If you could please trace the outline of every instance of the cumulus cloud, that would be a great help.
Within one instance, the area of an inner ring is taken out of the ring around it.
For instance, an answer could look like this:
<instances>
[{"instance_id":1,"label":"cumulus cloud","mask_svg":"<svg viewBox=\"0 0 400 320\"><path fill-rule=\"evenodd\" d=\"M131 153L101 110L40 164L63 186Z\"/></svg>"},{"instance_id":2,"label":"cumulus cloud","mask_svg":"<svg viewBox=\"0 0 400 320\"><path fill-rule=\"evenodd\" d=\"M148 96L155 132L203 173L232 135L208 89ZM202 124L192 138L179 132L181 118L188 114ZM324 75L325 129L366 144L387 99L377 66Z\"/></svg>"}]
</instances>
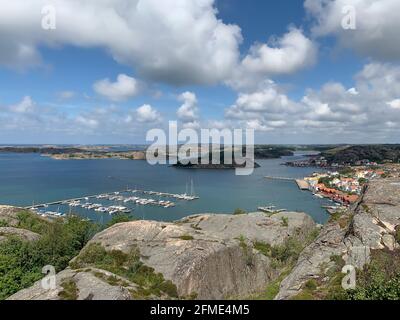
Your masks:
<instances>
[{"instance_id":1,"label":"cumulus cloud","mask_svg":"<svg viewBox=\"0 0 400 320\"><path fill-rule=\"evenodd\" d=\"M161 117L160 113L151 106L147 104L145 104L137 109L136 112L137 116L137 120L142 123L152 123L159 122L161 121Z\"/></svg>"},{"instance_id":2,"label":"cumulus cloud","mask_svg":"<svg viewBox=\"0 0 400 320\"><path fill-rule=\"evenodd\" d=\"M194 121L198 119L198 103L197 98L195 94L191 92L183 92L178 98L179 101L183 102L183 103L177 111L177 115L179 119L180 120L184 122L190 122Z\"/></svg>"},{"instance_id":3,"label":"cumulus cloud","mask_svg":"<svg viewBox=\"0 0 400 320\"><path fill-rule=\"evenodd\" d=\"M266 44L257 44L250 48L250 53L243 59L242 64L244 69L251 72L265 74L269 76L272 76L276 74L290 74L313 64L316 59L317 49L315 44L303 34L301 30L293 28L281 38L272 40Z\"/></svg>"},{"instance_id":4,"label":"cumulus cloud","mask_svg":"<svg viewBox=\"0 0 400 320\"><path fill-rule=\"evenodd\" d=\"M17 66L36 65L41 62L40 47L52 47L70 45L87 48L104 48L118 62L132 67L137 71L140 77L150 81L161 82L175 85L233 83L241 79L267 75L286 74L297 71L313 63L316 51L315 45L300 30L293 28L281 38L262 44L254 45L242 62L239 48L242 41L241 29L236 25L225 23L218 18L214 0L120 0L110 1L106 0L85 2L78 0L55 0L51 2L56 11L56 30L45 30L41 28L41 9L49 2L45 0L32 0L28 2L21 0L8 1L0 0L1 11L0 16L0 65Z\"/></svg>"},{"instance_id":5,"label":"cumulus cloud","mask_svg":"<svg viewBox=\"0 0 400 320\"><path fill-rule=\"evenodd\" d=\"M266 43L258 43L253 45L234 71L232 77L225 82L236 90L252 90L263 85L264 80L279 75L286 75L294 73L313 65L317 59L318 47L312 40L305 36L302 30L292 27L289 31L280 38L273 37Z\"/></svg>"},{"instance_id":6,"label":"cumulus cloud","mask_svg":"<svg viewBox=\"0 0 400 320\"><path fill-rule=\"evenodd\" d=\"M398 12L400 12L400 1L396 0L382 0L378 1L366 0L306 0L304 4L307 11L316 21L313 32L316 36L323 36L332 35L336 36L342 46L353 49L364 55L380 60L400 60L400 34L398 31L400 28L400 21L398 18ZM347 30L342 27L342 21L345 16L343 9L347 6L351 6L355 9L356 17L356 30Z\"/></svg>"},{"instance_id":7,"label":"cumulus cloud","mask_svg":"<svg viewBox=\"0 0 400 320\"><path fill-rule=\"evenodd\" d=\"M56 29L50 31L41 29L41 9L49 2L45 0L33 0L29 1L17 0L12 1L0 0L0 19L2 23L0 27L1 46L0 53L0 64L12 65L37 63L40 59L39 46L47 46L72 45L82 47L96 47L105 48L117 62L134 67L144 78L176 84L198 83L203 84L215 83L227 78L236 64L239 56L238 47L242 39L239 26L226 24L217 18L213 0L142 0L88 1L84 3L79 0L55 0L50 3L56 10Z\"/></svg>"},{"instance_id":8,"label":"cumulus cloud","mask_svg":"<svg viewBox=\"0 0 400 320\"><path fill-rule=\"evenodd\" d=\"M179 95L178 100L183 103L177 110L177 118L181 121L184 128L196 129L200 128L199 118L199 114L198 101L195 93L187 91Z\"/></svg>"},{"instance_id":9,"label":"cumulus cloud","mask_svg":"<svg viewBox=\"0 0 400 320\"><path fill-rule=\"evenodd\" d=\"M234 105L225 110L225 114L226 118L240 120L248 127L258 130L266 131L278 127L283 127L286 123L285 117L289 115L297 113L301 111L301 105L291 100L281 89L278 85L271 81L266 81L261 88L255 91L239 93L238 97Z\"/></svg>"},{"instance_id":10,"label":"cumulus cloud","mask_svg":"<svg viewBox=\"0 0 400 320\"><path fill-rule=\"evenodd\" d=\"M103 79L98 81L93 85L93 89L100 95L105 97L112 101L116 102L125 101L137 95L139 91L139 84L137 80L124 74L120 74L115 82L112 82L108 79Z\"/></svg>"},{"instance_id":11,"label":"cumulus cloud","mask_svg":"<svg viewBox=\"0 0 400 320\"><path fill-rule=\"evenodd\" d=\"M112 140L113 137L120 137L126 139L132 135L142 134L148 127L161 119L160 113L152 107L145 105L137 109L128 109L113 105L102 107L94 106L75 113L66 113L58 106L36 103L31 97L27 96L17 103L9 105L0 105L0 135L4 137L12 133L14 137L19 133L24 132L23 141L28 141L32 137L41 136L56 137L65 139L69 137L76 137L77 141L82 141L87 137L99 137Z\"/></svg>"},{"instance_id":12,"label":"cumulus cloud","mask_svg":"<svg viewBox=\"0 0 400 320\"><path fill-rule=\"evenodd\" d=\"M35 104L31 98L30 96L25 96L22 100L22 101L14 105L11 105L9 109L13 112L18 113L31 113L33 112L35 108Z\"/></svg>"},{"instance_id":13,"label":"cumulus cloud","mask_svg":"<svg viewBox=\"0 0 400 320\"><path fill-rule=\"evenodd\" d=\"M396 99L394 100L393 100L389 102L388 103L389 106L394 109L399 109L400 111L400 99Z\"/></svg>"},{"instance_id":14,"label":"cumulus cloud","mask_svg":"<svg viewBox=\"0 0 400 320\"><path fill-rule=\"evenodd\" d=\"M330 137L337 142L341 139L358 139L358 143L370 141L372 132L374 139L380 139L384 141L398 133L400 126L400 67L392 64L376 63L371 63L364 66L362 70L355 76L355 86L347 89L343 84L335 82L326 83L319 90L309 89L301 99L297 101L289 98L278 85L272 82L266 82L263 87L252 92L240 93L234 105L226 109L226 118L236 121L238 125L265 132L279 132L283 135L310 134L316 139L322 135L325 138Z\"/></svg>"}]
</instances>

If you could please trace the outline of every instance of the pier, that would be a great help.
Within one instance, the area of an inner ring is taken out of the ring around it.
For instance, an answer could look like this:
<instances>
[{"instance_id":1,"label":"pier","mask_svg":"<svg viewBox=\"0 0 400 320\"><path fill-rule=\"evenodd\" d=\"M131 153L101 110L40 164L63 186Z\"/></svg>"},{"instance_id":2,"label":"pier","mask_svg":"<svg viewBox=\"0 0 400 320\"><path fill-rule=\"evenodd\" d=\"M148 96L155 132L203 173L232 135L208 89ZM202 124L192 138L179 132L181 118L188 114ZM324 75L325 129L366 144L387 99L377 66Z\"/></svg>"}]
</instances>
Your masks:
<instances>
[{"instance_id":1,"label":"pier","mask_svg":"<svg viewBox=\"0 0 400 320\"><path fill-rule=\"evenodd\" d=\"M297 179L285 177L281 177L265 176L266 179L273 180L287 181L296 183L300 190L309 190L309 186L308 182L302 179Z\"/></svg>"},{"instance_id":2,"label":"pier","mask_svg":"<svg viewBox=\"0 0 400 320\"><path fill-rule=\"evenodd\" d=\"M281 177L265 176L266 179L271 180L277 180L288 181L292 181L292 182L296 180L294 178L282 177Z\"/></svg>"},{"instance_id":3,"label":"pier","mask_svg":"<svg viewBox=\"0 0 400 320\"><path fill-rule=\"evenodd\" d=\"M300 190L309 190L309 183L306 181L302 179L297 179L296 182Z\"/></svg>"},{"instance_id":4,"label":"pier","mask_svg":"<svg viewBox=\"0 0 400 320\"><path fill-rule=\"evenodd\" d=\"M46 203L36 204L25 207L25 209L37 209L55 205L60 205L69 204L82 201L87 201L91 199L109 199L110 197L114 197L121 194L130 192L135 193L140 193L148 195L163 197L174 198L179 200L183 200L190 201L199 199L199 197L185 194L176 194L160 192L152 191L141 190L135 189L136 190L127 189L125 190L112 192L108 193L92 195L88 195L69 199L65 199ZM121 197L121 201L128 199L128 200L131 198L125 198ZM149 199L141 199L137 198L140 200L151 200ZM149 201L149 203L144 204L151 204L154 202Z\"/></svg>"}]
</instances>

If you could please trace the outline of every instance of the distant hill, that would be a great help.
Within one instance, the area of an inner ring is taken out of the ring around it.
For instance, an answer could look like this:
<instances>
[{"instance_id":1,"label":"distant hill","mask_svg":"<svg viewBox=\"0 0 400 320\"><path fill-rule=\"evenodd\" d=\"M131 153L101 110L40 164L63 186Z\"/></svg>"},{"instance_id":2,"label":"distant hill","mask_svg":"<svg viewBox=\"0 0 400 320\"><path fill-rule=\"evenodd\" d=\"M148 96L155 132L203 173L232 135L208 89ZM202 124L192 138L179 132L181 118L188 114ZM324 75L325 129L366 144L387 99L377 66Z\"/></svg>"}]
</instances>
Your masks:
<instances>
[{"instance_id":1,"label":"distant hill","mask_svg":"<svg viewBox=\"0 0 400 320\"><path fill-rule=\"evenodd\" d=\"M368 160L372 162L383 163L381 162L388 161L399 162L400 158L400 145L355 145L353 146L341 147L322 152L322 156L323 156L327 159L329 163L334 163L343 164L347 163L352 164L356 163L357 161Z\"/></svg>"}]
</instances>

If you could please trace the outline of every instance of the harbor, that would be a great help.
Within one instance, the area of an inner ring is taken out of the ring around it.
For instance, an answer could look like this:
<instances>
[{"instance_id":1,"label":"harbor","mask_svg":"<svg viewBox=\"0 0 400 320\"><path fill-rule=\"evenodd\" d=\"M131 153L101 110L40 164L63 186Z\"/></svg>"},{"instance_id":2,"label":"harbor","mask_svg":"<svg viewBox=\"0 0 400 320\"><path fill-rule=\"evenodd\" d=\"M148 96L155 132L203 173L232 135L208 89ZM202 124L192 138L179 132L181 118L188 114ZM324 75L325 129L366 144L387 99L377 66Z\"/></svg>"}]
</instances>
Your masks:
<instances>
[{"instance_id":1,"label":"harbor","mask_svg":"<svg viewBox=\"0 0 400 320\"><path fill-rule=\"evenodd\" d=\"M131 214L137 206L153 206L167 209L175 207L176 203L172 199L176 201L191 201L199 199L199 197L185 193L181 194L133 189L128 189L124 190L94 195L88 195L80 197L39 204L34 204L24 208L33 211L39 215L49 217L59 217L68 213L70 214L78 208L99 213L107 213L111 215L118 214ZM48 208L56 206L57 210L53 211ZM170 198L171 200L163 199L160 198Z\"/></svg>"}]
</instances>

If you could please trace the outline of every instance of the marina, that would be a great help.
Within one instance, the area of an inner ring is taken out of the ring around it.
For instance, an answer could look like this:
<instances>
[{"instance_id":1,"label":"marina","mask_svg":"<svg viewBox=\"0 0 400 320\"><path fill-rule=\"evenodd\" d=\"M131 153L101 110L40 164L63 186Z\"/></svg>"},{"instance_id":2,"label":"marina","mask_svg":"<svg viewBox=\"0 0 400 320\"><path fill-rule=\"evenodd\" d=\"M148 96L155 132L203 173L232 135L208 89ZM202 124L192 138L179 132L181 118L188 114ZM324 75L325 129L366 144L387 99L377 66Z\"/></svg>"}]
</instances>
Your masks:
<instances>
[{"instance_id":1,"label":"marina","mask_svg":"<svg viewBox=\"0 0 400 320\"><path fill-rule=\"evenodd\" d=\"M197 196L185 194L177 194L162 192L131 189L126 189L126 190L100 194L96 195L89 195L76 198L56 201L47 203L32 205L24 208L30 210L31 210L42 216L60 217L68 213L64 210L60 213L60 207L69 208L68 212L71 213L75 208L79 208L87 210L91 210L98 213L108 213L111 215L124 213L125 214L131 214L134 210L133 206L151 206L160 207L165 209L175 207L176 203L170 200L153 199L154 197L165 198L169 198L182 201L191 201L199 199ZM51 206L58 206L57 211L52 211L46 210ZM145 198L134 195L140 195L153 196L153 198ZM104 203L108 201L108 205Z\"/></svg>"}]
</instances>

